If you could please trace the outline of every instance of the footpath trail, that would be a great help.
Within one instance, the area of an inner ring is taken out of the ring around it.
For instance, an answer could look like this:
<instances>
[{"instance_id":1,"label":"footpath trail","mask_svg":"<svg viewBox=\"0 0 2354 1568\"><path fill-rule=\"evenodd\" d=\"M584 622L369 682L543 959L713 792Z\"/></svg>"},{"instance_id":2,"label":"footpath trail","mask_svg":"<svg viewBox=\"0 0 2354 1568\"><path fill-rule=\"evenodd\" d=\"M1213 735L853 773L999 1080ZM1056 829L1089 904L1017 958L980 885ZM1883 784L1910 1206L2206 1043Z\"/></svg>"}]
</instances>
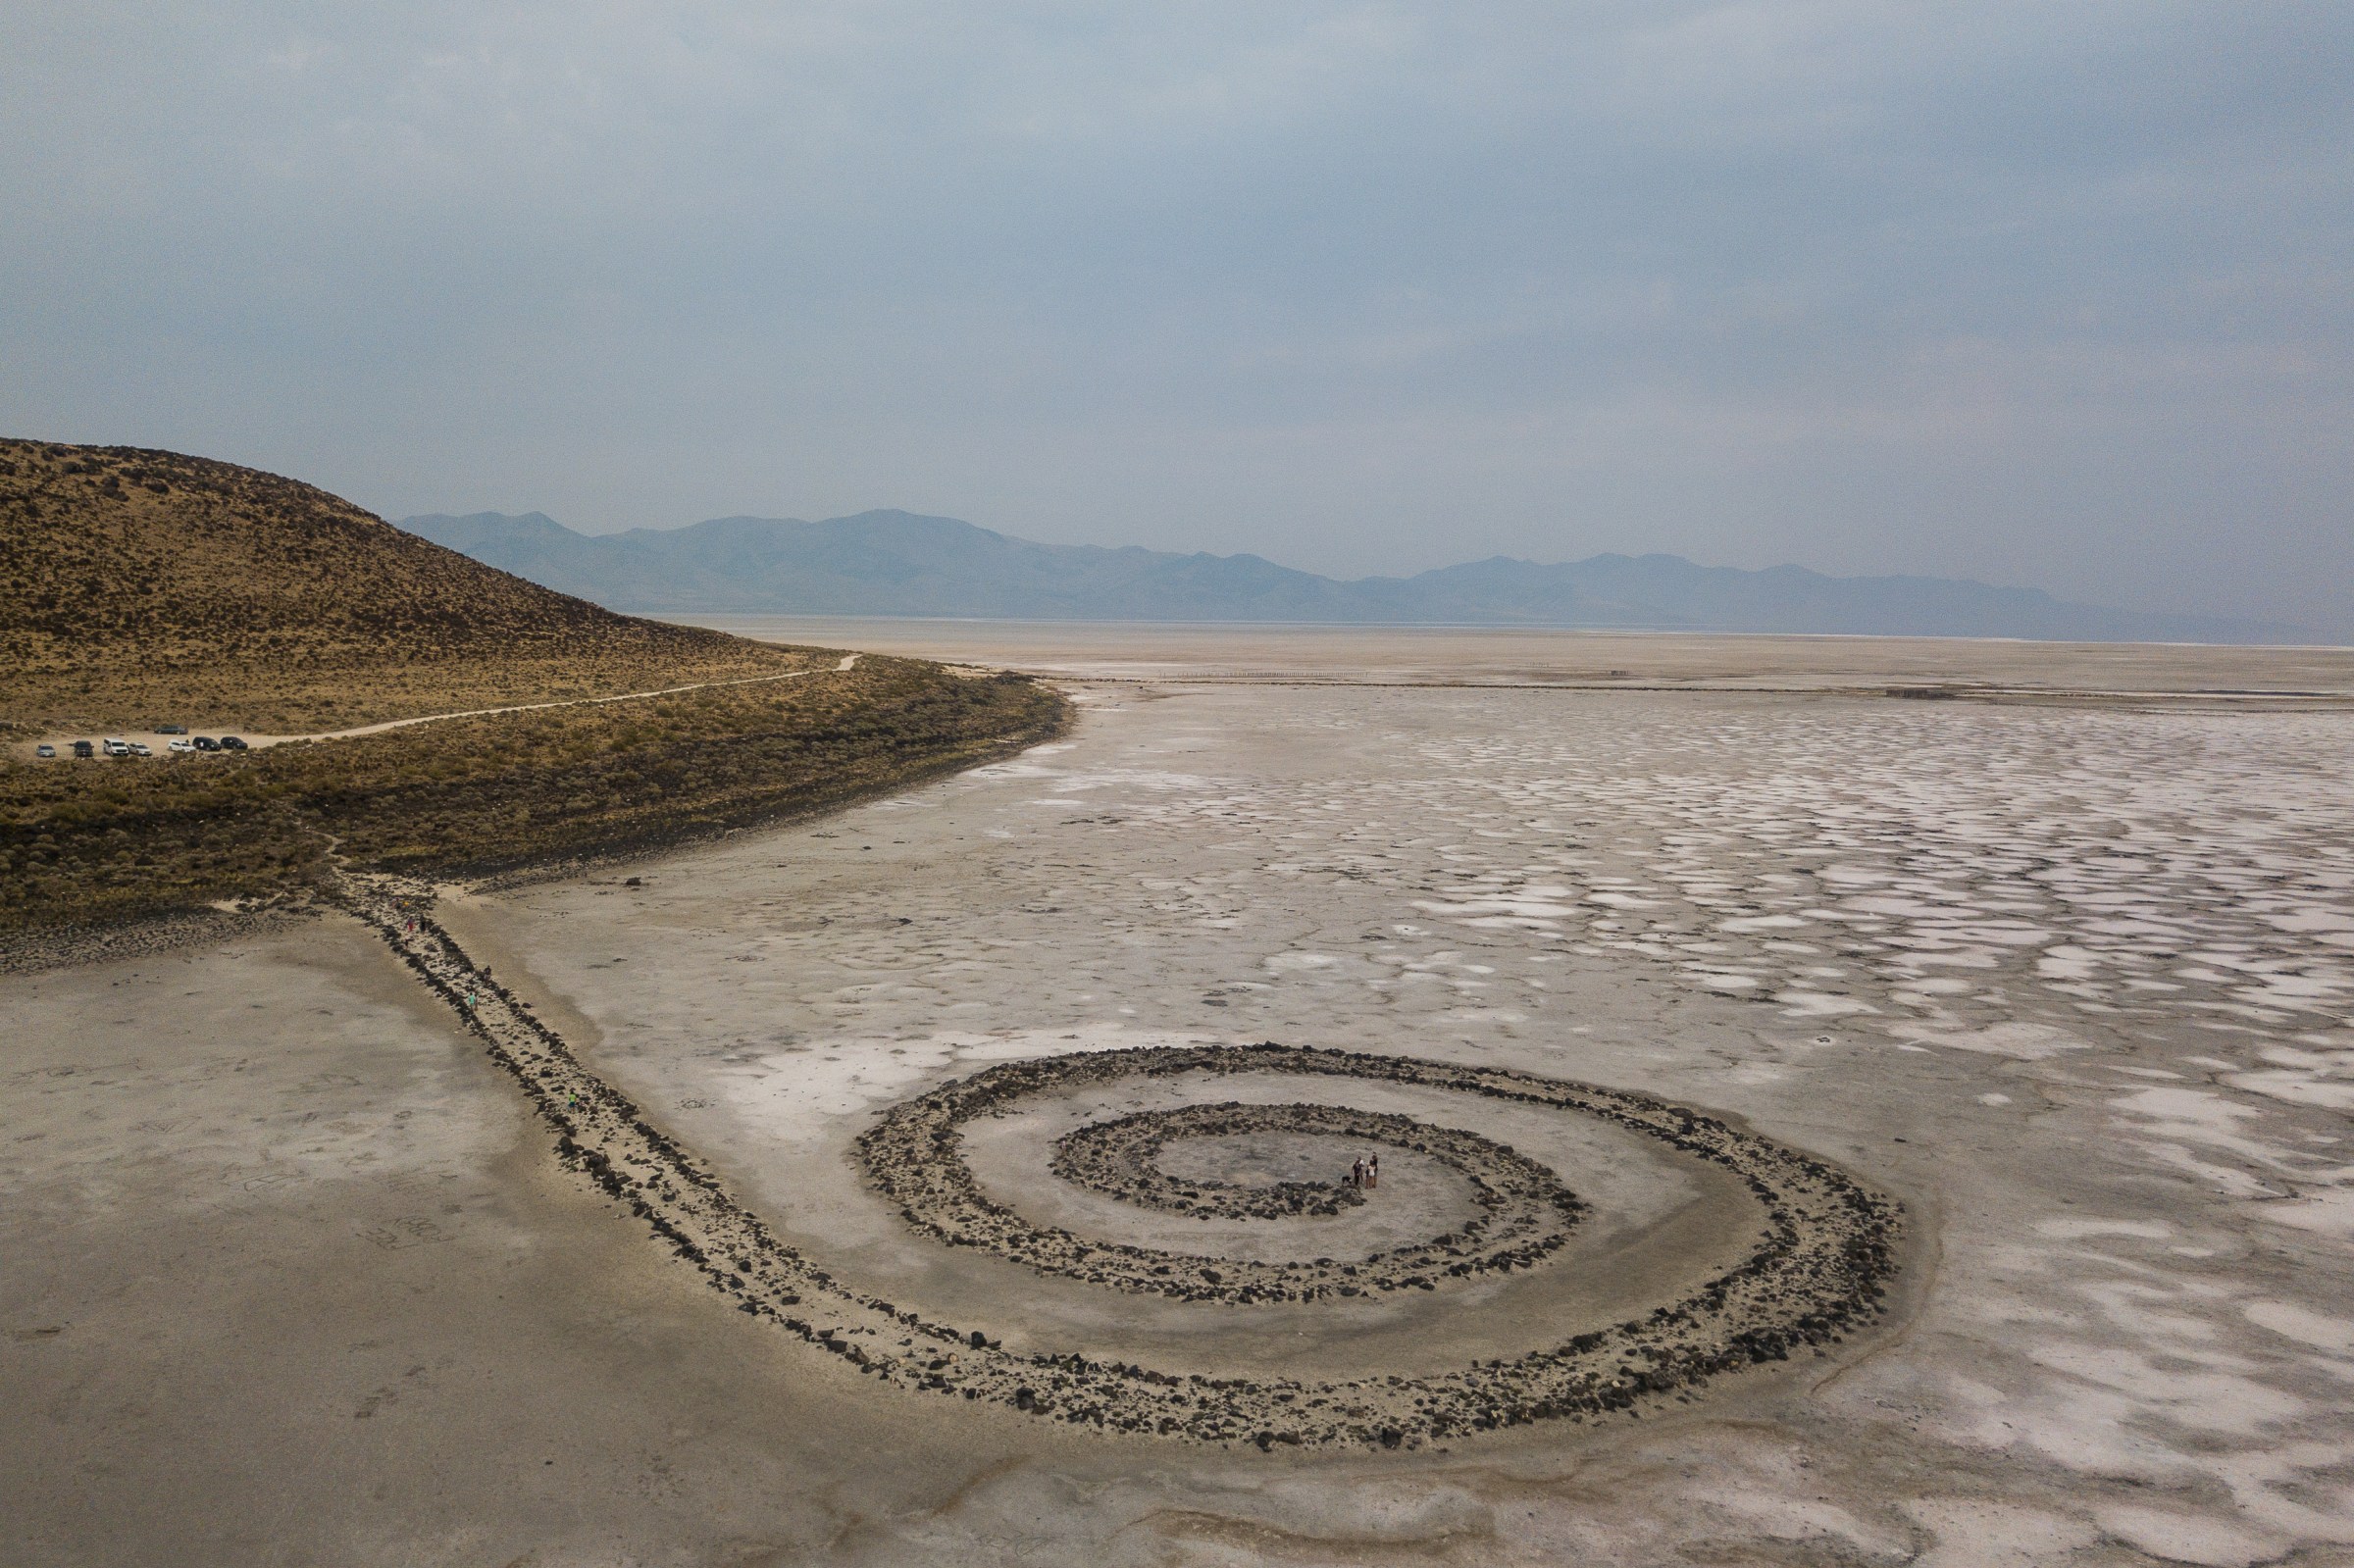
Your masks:
<instances>
[{"instance_id":1,"label":"footpath trail","mask_svg":"<svg viewBox=\"0 0 2354 1568\"><path fill-rule=\"evenodd\" d=\"M244 736L250 750L298 741L320 741L370 735L408 727L458 719L634 701L705 689L774 683L829 673L843 673L851 670L862 655L852 652L831 668L792 671L779 674L703 682L635 692L463 710L403 718L336 731L297 734ZM143 739L152 746L168 738L156 733L116 732L127 737ZM76 737L63 734L40 737L47 743L64 746ZM36 741L20 745L17 749L29 756Z\"/></svg>"},{"instance_id":2,"label":"footpath trail","mask_svg":"<svg viewBox=\"0 0 2354 1568\"><path fill-rule=\"evenodd\" d=\"M367 735L415 725L466 718L588 705L600 705L682 693L702 689L773 683L821 674L848 672L861 656L853 651L829 670L811 669L772 675L704 682L630 693L466 710L393 720L340 731L309 734L267 737L248 742L255 745L281 743L294 740L322 740Z\"/></svg>"}]
</instances>

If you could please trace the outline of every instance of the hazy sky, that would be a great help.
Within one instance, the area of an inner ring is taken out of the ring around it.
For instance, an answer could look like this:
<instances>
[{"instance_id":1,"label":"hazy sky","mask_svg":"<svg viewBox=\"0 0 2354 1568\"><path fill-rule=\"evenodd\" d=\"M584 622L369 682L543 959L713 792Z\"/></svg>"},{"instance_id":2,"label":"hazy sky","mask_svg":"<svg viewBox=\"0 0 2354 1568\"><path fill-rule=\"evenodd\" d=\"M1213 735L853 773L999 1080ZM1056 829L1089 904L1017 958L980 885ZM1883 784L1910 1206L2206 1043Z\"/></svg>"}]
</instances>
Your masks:
<instances>
[{"instance_id":1,"label":"hazy sky","mask_svg":"<svg viewBox=\"0 0 2354 1568\"><path fill-rule=\"evenodd\" d=\"M818 517L885 505L950 514L1036 538L1242 551L1347 576L1503 553L1553 559L1660 548L1714 563L1968 575L2128 606L2279 616L2354 631L2354 5L2140 0L1367 5L621 4L262 5L9 0L0 25L0 431L188 449L308 478L384 513L538 509L591 531L742 512Z\"/></svg>"}]
</instances>

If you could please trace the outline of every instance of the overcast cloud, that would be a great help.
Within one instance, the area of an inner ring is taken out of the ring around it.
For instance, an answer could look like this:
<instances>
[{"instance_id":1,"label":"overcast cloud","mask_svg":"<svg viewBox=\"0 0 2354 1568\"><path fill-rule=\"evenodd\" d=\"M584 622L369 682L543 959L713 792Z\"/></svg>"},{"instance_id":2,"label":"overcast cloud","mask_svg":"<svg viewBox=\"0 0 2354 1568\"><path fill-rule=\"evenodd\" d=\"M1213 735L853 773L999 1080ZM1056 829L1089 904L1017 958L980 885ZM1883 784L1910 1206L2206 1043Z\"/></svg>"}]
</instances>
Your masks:
<instances>
[{"instance_id":1,"label":"overcast cloud","mask_svg":"<svg viewBox=\"0 0 2354 1568\"><path fill-rule=\"evenodd\" d=\"M1445 5L512 4L256 6L12 2L0 33L0 430L187 449L308 478L385 513L538 509L591 531L737 513L817 516L896 504L1039 538L1254 552L1338 575L1416 569L1502 551L1551 560L1660 548L1714 563L1967 575L2132 607L2281 617L2354 633L2354 6L2030 0Z\"/></svg>"}]
</instances>

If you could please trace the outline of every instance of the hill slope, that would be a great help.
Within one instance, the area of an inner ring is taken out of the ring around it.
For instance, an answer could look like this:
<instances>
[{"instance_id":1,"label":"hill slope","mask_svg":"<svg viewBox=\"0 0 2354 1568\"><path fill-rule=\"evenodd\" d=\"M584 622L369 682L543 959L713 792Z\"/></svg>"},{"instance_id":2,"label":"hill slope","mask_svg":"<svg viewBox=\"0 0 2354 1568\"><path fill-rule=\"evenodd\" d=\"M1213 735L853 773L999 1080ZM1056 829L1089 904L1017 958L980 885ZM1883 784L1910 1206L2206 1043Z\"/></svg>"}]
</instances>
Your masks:
<instances>
[{"instance_id":1,"label":"hill slope","mask_svg":"<svg viewBox=\"0 0 2354 1568\"><path fill-rule=\"evenodd\" d=\"M929 662L789 648L624 617L486 567L397 530L324 491L273 476L171 453L0 442L0 654L12 662L0 702L0 963L111 938L71 934L231 899L284 900L337 887L343 862L436 877L521 870L641 850L870 796L1046 738L1066 711L1053 692L1019 678L968 679ZM217 730L307 733L412 714L442 716L390 732L209 754L37 759L34 742L70 719L85 733L170 719ZM459 711L537 702L529 711Z\"/></svg>"},{"instance_id":2,"label":"hill slope","mask_svg":"<svg viewBox=\"0 0 2354 1568\"><path fill-rule=\"evenodd\" d=\"M129 723L157 708L230 708L198 717L259 729L326 727L471 702L579 694L602 683L617 690L656 669L689 679L780 665L781 652L704 632L631 618L492 569L402 531L317 487L241 467L166 452L0 440L0 656L12 670L5 719Z\"/></svg>"},{"instance_id":3,"label":"hill slope","mask_svg":"<svg viewBox=\"0 0 2354 1568\"><path fill-rule=\"evenodd\" d=\"M584 536L539 514L409 517L400 525L511 573L617 607L667 614L751 613L1595 628L2021 637L2068 640L2326 641L2303 628L2201 617L2151 615L2068 603L2038 591L1920 577L1835 578L1789 566L1761 571L1702 567L1680 557L1607 555L1556 566L1501 557L1397 578L1339 581L1278 566L1254 555L1221 556L1035 543L949 519L880 510L818 523L730 517L673 530Z\"/></svg>"}]
</instances>

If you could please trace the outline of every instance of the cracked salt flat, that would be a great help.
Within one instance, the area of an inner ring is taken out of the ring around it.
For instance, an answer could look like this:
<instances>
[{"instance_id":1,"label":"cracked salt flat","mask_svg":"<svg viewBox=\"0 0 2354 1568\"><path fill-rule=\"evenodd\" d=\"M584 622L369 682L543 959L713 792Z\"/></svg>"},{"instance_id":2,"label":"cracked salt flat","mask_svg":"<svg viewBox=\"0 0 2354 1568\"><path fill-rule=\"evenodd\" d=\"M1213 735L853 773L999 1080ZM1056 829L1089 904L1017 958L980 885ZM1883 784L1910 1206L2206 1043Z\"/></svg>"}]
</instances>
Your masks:
<instances>
[{"instance_id":1,"label":"cracked salt flat","mask_svg":"<svg viewBox=\"0 0 2354 1568\"><path fill-rule=\"evenodd\" d=\"M755 1172L768 1144L816 1152L965 1053L1021 1055L1124 1039L1269 1037L1494 1061L1656 1089L1846 1160L1901 1189L1933 1232L1939 1261L1896 1341L1817 1389L1719 1425L1635 1429L1620 1454L1514 1449L1517 1480L1390 1476L1387 1496L1456 1486L1495 1533L1495 1559L1668 1560L1688 1546L1740 1557L1839 1554L1865 1561L2263 1561L2354 1545L2354 722L2333 714L2163 714L1898 703L1248 688L1097 705L1068 745L896 802L882 835L719 849L679 862L623 920L621 901L545 888L515 900L551 921L531 966L573 990L632 1085L709 1102L674 1118L698 1145ZM1100 1493L1105 1526L1181 1505L1264 1519L1263 1483L1211 1465ZM552 928L601 916L665 954L664 971L586 970ZM1339 1477L1282 1483L1305 1517L1370 1518L1372 1492ZM983 1535L1018 1508L1018 1483L982 1490L958 1524ZM752 1051L757 1075L698 1054L716 1037Z\"/></svg>"}]
</instances>

